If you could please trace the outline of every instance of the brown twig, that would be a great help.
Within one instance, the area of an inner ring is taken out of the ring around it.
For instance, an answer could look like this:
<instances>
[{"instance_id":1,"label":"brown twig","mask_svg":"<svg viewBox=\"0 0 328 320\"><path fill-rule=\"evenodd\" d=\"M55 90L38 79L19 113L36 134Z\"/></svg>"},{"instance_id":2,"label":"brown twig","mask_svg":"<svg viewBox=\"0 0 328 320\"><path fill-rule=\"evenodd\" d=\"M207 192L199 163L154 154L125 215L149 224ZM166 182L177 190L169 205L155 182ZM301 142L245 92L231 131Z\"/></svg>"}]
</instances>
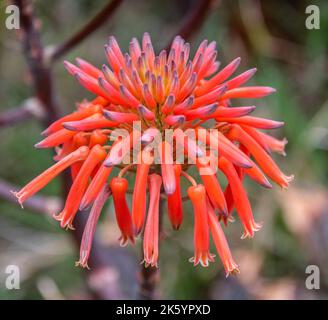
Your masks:
<instances>
[{"instance_id":1,"label":"brown twig","mask_svg":"<svg viewBox=\"0 0 328 320\"><path fill-rule=\"evenodd\" d=\"M85 25L75 34L62 44L57 46L50 54L49 61L52 62L56 60L64 55L70 50L81 42L104 23L106 22L109 17L115 13L120 4L121 4L122 0L110 0L107 5L103 8Z\"/></svg>"},{"instance_id":2,"label":"brown twig","mask_svg":"<svg viewBox=\"0 0 328 320\"><path fill-rule=\"evenodd\" d=\"M185 40L189 40L200 28L205 20L206 17L213 0L198 0L200 1L196 1L196 4L185 18L180 28L168 44L166 48L167 52L169 50L173 39L174 39L175 35L179 35Z\"/></svg>"},{"instance_id":3,"label":"brown twig","mask_svg":"<svg viewBox=\"0 0 328 320\"><path fill-rule=\"evenodd\" d=\"M143 263L140 272L138 299L143 300L154 300L156 296L156 288L159 281L159 272L157 267L153 267L151 266L145 267Z\"/></svg>"},{"instance_id":4,"label":"brown twig","mask_svg":"<svg viewBox=\"0 0 328 320\"><path fill-rule=\"evenodd\" d=\"M0 114L0 127L11 126L22 121L31 119L31 118L35 117L41 120L44 116L44 112L41 105L40 104L38 99L34 98L30 98L25 101L19 106L15 108L10 109Z\"/></svg>"},{"instance_id":5,"label":"brown twig","mask_svg":"<svg viewBox=\"0 0 328 320\"><path fill-rule=\"evenodd\" d=\"M53 85L50 70L44 65L44 51L42 46L38 29L39 24L33 13L33 6L30 0L14 0L14 4L17 5L20 10L20 23L21 27L19 34L23 47L24 54L26 58L33 83L35 95L41 103L45 111L46 116L43 121L46 126L58 118L58 110L55 105L52 89Z\"/></svg>"},{"instance_id":6,"label":"brown twig","mask_svg":"<svg viewBox=\"0 0 328 320\"><path fill-rule=\"evenodd\" d=\"M25 108L19 107L18 108L14 108L4 112L0 114L0 125L1 127L14 125L15 124L24 120L28 120L32 118L33 116L30 111Z\"/></svg>"}]
</instances>

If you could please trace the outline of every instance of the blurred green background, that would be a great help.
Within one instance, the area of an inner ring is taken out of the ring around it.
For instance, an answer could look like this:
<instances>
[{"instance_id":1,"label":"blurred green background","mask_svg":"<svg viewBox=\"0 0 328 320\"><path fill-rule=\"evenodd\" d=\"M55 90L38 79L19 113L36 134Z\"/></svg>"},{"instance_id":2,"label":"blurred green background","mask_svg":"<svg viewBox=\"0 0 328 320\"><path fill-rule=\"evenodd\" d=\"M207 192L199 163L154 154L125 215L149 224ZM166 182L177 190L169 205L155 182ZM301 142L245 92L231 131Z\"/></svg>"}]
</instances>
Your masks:
<instances>
[{"instance_id":1,"label":"blurred green background","mask_svg":"<svg viewBox=\"0 0 328 320\"><path fill-rule=\"evenodd\" d=\"M160 297L174 299L253 299L324 299L328 297L328 172L327 160L328 136L328 36L328 1L261 1L251 0L229 1L214 1L204 24L190 41L194 51L203 38L217 41L220 60L223 66L239 55L242 59L240 72L255 66L259 69L251 83L276 87L277 93L265 99L246 102L258 106L255 114L286 122L285 127L273 133L276 137L288 139L287 157L274 157L286 173L295 175L295 179L288 191L283 191L276 187L269 191L247 181L247 187L257 221L264 221L264 228L251 240L240 240L241 228L238 220L226 230L233 253L242 270L240 276L226 279L219 260L208 268L194 267L187 259L193 255L192 217L189 205L184 206L186 219L179 233L172 231L165 220L165 239L160 246ZM87 271L75 267L74 263L78 258L78 251L69 232L62 230L49 214L36 213L0 198L0 299L91 299L90 286L97 286L96 280L86 275ZM165 1L125 0L112 18L82 43L67 54L64 58L71 61L78 55L100 67L105 61L103 46L110 35L115 35L125 52L132 37L140 38L145 31L150 32L157 53L174 36L188 11L196 4L196 0ZM2 180L20 187L52 163L52 153L47 150L34 150L33 145L40 140L41 126L34 118L11 127L0 127L0 176ZM16 32L4 27L6 1L1 1L0 12L0 112L13 108L31 95L30 80ZM45 1L37 0L35 4L37 14L40 19L42 39L45 47L60 43L90 19L107 2L99 0L69 0ZM105 247L111 248L114 256L107 258L117 265L123 264L119 281L129 299L135 296L140 246L123 248L117 247L118 231L110 202L102 217L102 222L98 227L98 237ZM74 109L75 102L89 96L64 69L60 60L54 67L54 77L57 100L63 114ZM6 290L6 265L19 265L21 272L21 290ZM305 8L312 3L320 8L320 30L308 30L305 26ZM306 269L307 265L317 265L320 269L320 290L305 289ZM56 179L40 194L57 197L61 194L60 182Z\"/></svg>"}]
</instances>

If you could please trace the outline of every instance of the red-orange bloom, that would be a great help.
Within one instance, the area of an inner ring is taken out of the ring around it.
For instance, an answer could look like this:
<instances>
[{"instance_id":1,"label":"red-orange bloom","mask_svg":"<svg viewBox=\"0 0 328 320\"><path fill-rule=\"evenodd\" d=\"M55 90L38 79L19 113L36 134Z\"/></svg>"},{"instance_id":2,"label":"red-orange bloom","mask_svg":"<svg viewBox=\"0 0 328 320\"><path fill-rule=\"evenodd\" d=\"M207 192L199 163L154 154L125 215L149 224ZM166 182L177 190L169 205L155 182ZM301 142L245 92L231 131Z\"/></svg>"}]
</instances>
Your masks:
<instances>
[{"instance_id":1,"label":"red-orange bloom","mask_svg":"<svg viewBox=\"0 0 328 320\"><path fill-rule=\"evenodd\" d=\"M73 228L72 223L76 213L77 213L80 203L88 183L89 178L92 172L100 162L104 160L106 156L106 151L99 145L95 145L91 150L88 156L85 161L82 165L74 180L66 200L65 206L62 212L55 216L56 219L61 222L61 227L66 227Z\"/></svg>"},{"instance_id":2,"label":"red-orange bloom","mask_svg":"<svg viewBox=\"0 0 328 320\"><path fill-rule=\"evenodd\" d=\"M110 182L110 186L112 193L114 203L117 222L122 234L120 238L122 246L126 245L129 238L133 244L134 242L134 238L133 234L131 214L126 201L126 192L128 187L128 183L126 179L118 177L114 177Z\"/></svg>"},{"instance_id":3,"label":"red-orange bloom","mask_svg":"<svg viewBox=\"0 0 328 320\"><path fill-rule=\"evenodd\" d=\"M182 222L183 218L183 212L180 183L181 167L181 165L177 164L174 165L174 170L176 187L175 192L167 196L168 208L168 215L171 222L172 227L177 230L178 230Z\"/></svg>"},{"instance_id":4,"label":"red-orange bloom","mask_svg":"<svg viewBox=\"0 0 328 320\"><path fill-rule=\"evenodd\" d=\"M213 258L209 251L211 235L227 274L238 272L238 268L232 257L219 222L221 217L227 226L233 219L233 211L235 207L244 229L243 237L252 237L261 226L255 222L247 194L243 185L243 179L246 175L265 188L272 188L271 181L286 189L293 177L284 174L271 157L271 151L283 154L287 139L279 140L262 131L280 128L284 123L250 115L257 108L253 105L232 105L236 98L260 98L274 93L275 89L265 86L245 86L247 82L257 71L253 68L233 76L240 63L239 57L219 71L215 42L202 41L194 57L190 57L190 45L178 36L174 40L169 51L163 50L156 56L149 34L145 32L141 44L134 37L130 43L128 53L123 53L114 37L110 37L109 42L105 47L105 54L109 64L98 68L86 61L78 58L75 65L65 60L65 67L85 89L94 94L93 100L79 103L76 111L57 120L43 132L44 139L35 146L39 148L54 148L56 153L54 157L55 164L37 177L15 194L21 204L45 186L62 171L69 167L73 181L62 212L55 216L63 227L73 228L75 215L81 210L92 207L83 235L79 264L86 267L96 226L101 210L108 198L114 202L117 224L121 234L121 245L126 244L130 240L133 244L135 235L143 235L144 261L146 265L157 265L160 221L159 202L167 198L169 219L173 228L178 230L183 222L183 200L187 199L181 183L181 177L188 179L193 185L186 191L194 208L194 238L195 254L192 262L206 266ZM186 171L193 166L197 168L203 184L199 184ZM224 191L217 175L217 169L223 172L228 183ZM129 171L135 179L129 182L132 190L128 190L128 182L124 175ZM132 193L132 206L128 202L127 193ZM165 139L168 132L172 132L171 139ZM204 174L203 169L216 169ZM114 177L115 167L121 171ZM147 211L147 184L149 197Z\"/></svg>"},{"instance_id":5,"label":"red-orange bloom","mask_svg":"<svg viewBox=\"0 0 328 320\"><path fill-rule=\"evenodd\" d=\"M195 264L196 266L199 262L203 266L208 266L209 262L213 261L213 256L209 251L209 233L208 214L208 210L206 202L206 191L204 185L199 185L195 186L188 187L188 195L193 205L194 209L194 246L195 250L194 257L189 260Z\"/></svg>"},{"instance_id":6,"label":"red-orange bloom","mask_svg":"<svg viewBox=\"0 0 328 320\"><path fill-rule=\"evenodd\" d=\"M230 251L226 238L219 222L215 214L215 212L210 202L208 200L207 205L208 215L208 219L212 237L217 251L222 262L227 275L232 274L239 273L239 267L235 262Z\"/></svg>"},{"instance_id":7,"label":"red-orange bloom","mask_svg":"<svg viewBox=\"0 0 328 320\"><path fill-rule=\"evenodd\" d=\"M140 164L137 165L136 178L133 195L132 204L132 216L133 222L135 229L135 233L138 234L140 233L143 227L145 219L146 213L146 195L148 175L149 170L151 165L153 161L153 158L150 152L144 149L140 155Z\"/></svg>"},{"instance_id":8,"label":"red-orange bloom","mask_svg":"<svg viewBox=\"0 0 328 320\"><path fill-rule=\"evenodd\" d=\"M145 228L143 245L144 253L144 261L146 265L157 266L158 257L159 229L159 211L160 191L162 180L161 176L157 174L151 174L149 177L149 206L146 225Z\"/></svg>"}]
</instances>

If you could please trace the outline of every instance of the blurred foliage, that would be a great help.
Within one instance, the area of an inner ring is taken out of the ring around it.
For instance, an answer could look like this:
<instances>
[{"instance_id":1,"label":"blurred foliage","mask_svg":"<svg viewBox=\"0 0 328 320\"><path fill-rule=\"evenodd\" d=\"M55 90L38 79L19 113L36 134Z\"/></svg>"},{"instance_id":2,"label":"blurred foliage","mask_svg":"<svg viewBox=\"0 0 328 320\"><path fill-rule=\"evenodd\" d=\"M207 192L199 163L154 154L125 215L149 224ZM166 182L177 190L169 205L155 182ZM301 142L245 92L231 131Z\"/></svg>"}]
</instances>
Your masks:
<instances>
[{"instance_id":1,"label":"blurred foliage","mask_svg":"<svg viewBox=\"0 0 328 320\"><path fill-rule=\"evenodd\" d=\"M220 59L223 66L237 56L242 56L241 70L255 66L259 69L252 82L277 88L278 92L271 97L257 101L257 114L285 121L285 127L277 132L277 137L288 137L287 158L276 157L285 172L295 174L296 178L291 187L296 195L296 199L289 199L289 191L281 191L276 187L271 192L247 182L256 218L265 222L263 229L250 241L239 240L241 229L238 221L227 229L228 238L236 258L241 264L241 278L225 280L219 261L206 269L194 268L187 260L192 254L193 233L189 206L185 207L185 221L180 232L173 232L165 220L166 239L161 244L160 264L162 297L172 298L253 298L274 298L279 287L278 297L325 298L328 291L327 274L322 273L321 290L317 295L304 289L305 269L308 264L318 264L322 270L327 269L327 256L318 258L308 238L309 234L319 232L312 224L309 233L303 232L297 233L287 217L297 213L289 211L289 205L302 205L302 193L298 194L299 190L308 194L310 199L320 189L326 199L328 175L327 157L328 117L328 56L328 1L229 1L221 0L215 2L205 23L191 42L193 51L203 38L217 41ZM81 271L73 266L77 254L66 232L60 229L55 221L41 215L21 210L18 205L0 200L0 273L4 271L6 265L24 263L30 270L23 280L22 291L9 291L4 289L4 274L0 274L0 299L26 298L31 299L49 298L39 284L45 275L65 298L88 297ZM103 46L109 35L115 35L123 49L127 48L130 39L134 36L140 38L143 32L150 31L156 50L161 49L174 34L186 13L197 0L172 1L125 0L114 17L64 58L71 61L78 55L99 66L104 62ZM51 152L44 150L34 150L33 145L39 140L41 128L36 121L30 120L15 126L0 129L0 177L14 184L22 185L51 164ZM0 111L13 108L30 95L28 73L15 32L4 29L4 1L0 7L1 26L0 37ZM45 45L60 43L92 17L105 3L101 0L60 1L35 1L37 12L42 25L42 39ZM73 109L75 102L89 96L65 71L60 61L54 69L54 78L61 110L65 113ZM305 25L305 8L309 3L318 5L320 9L320 30L306 30ZM305 210L302 214L315 217L328 214L327 200ZM56 248L55 252L41 252L37 250L39 234L48 242ZM43 190L43 194L60 195L60 185L57 180ZM258 260L261 266L251 285L247 280L256 268ZM102 219L110 224L114 221L112 214ZM6 225L17 232L8 236ZM288 296L290 282L296 291ZM29 253L25 260L19 260L24 253ZM251 252L255 252L257 258L252 258ZM47 257L53 257L46 263Z\"/></svg>"}]
</instances>

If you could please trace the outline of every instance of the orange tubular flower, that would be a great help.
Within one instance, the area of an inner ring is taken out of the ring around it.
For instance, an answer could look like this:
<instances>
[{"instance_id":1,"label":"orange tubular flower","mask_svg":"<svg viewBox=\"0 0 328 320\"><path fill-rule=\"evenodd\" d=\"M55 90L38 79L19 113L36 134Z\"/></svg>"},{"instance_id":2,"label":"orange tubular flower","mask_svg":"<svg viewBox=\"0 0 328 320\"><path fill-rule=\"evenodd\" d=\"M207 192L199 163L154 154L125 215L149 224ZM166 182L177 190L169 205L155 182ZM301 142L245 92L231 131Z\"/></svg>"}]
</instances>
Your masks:
<instances>
[{"instance_id":1,"label":"orange tubular flower","mask_svg":"<svg viewBox=\"0 0 328 320\"><path fill-rule=\"evenodd\" d=\"M208 219L212 237L216 248L224 267L227 276L231 274L239 273L239 268L233 259L226 238L219 222L216 216L213 208L210 202L208 200L207 205L208 215Z\"/></svg>"},{"instance_id":2,"label":"orange tubular flower","mask_svg":"<svg viewBox=\"0 0 328 320\"><path fill-rule=\"evenodd\" d=\"M61 129L48 136L44 139L35 145L36 148L48 148L57 146L66 142L67 141L68 141L77 133L66 129L62 128L64 129Z\"/></svg>"},{"instance_id":3,"label":"orange tubular flower","mask_svg":"<svg viewBox=\"0 0 328 320\"><path fill-rule=\"evenodd\" d=\"M283 155L284 156L286 156L285 149L285 147L288 142L286 138L285 138L282 140L277 139L273 137L262 132L258 132L259 135L264 144L265 144L270 151L279 153Z\"/></svg>"},{"instance_id":4,"label":"orange tubular flower","mask_svg":"<svg viewBox=\"0 0 328 320\"><path fill-rule=\"evenodd\" d=\"M219 210L219 212L225 216L227 216L228 212L226 203L224 195L220 185L216 176L216 172L212 174L202 175L201 174L201 178L205 187L206 191L207 194L214 208ZM207 167L198 163L197 166L199 169L202 168Z\"/></svg>"},{"instance_id":5,"label":"orange tubular flower","mask_svg":"<svg viewBox=\"0 0 328 320\"><path fill-rule=\"evenodd\" d=\"M173 194L167 196L168 208L168 214L172 227L176 230L178 230L182 222L183 218L183 213L182 202L180 185L181 165L175 163L174 168L175 180L176 184L176 188Z\"/></svg>"},{"instance_id":6,"label":"orange tubular flower","mask_svg":"<svg viewBox=\"0 0 328 320\"><path fill-rule=\"evenodd\" d=\"M149 206L146 225L145 227L143 247L144 253L144 261L146 265L157 266L158 254L159 230L159 209L160 191L162 183L162 178L157 174L151 174L149 177Z\"/></svg>"},{"instance_id":7,"label":"orange tubular flower","mask_svg":"<svg viewBox=\"0 0 328 320\"><path fill-rule=\"evenodd\" d=\"M114 167L105 167L103 163L93 178L86 191L81 201L80 206L80 210L83 210L88 207L93 202L104 185L105 185L108 178L113 168Z\"/></svg>"},{"instance_id":8,"label":"orange tubular flower","mask_svg":"<svg viewBox=\"0 0 328 320\"><path fill-rule=\"evenodd\" d=\"M143 227L145 218L146 208L146 196L147 184L149 168L153 161L152 153L144 149L140 155L140 161L141 163L137 165L136 177L133 195L132 204L132 216L133 224L135 229L135 233L138 235L141 231Z\"/></svg>"},{"instance_id":9,"label":"orange tubular flower","mask_svg":"<svg viewBox=\"0 0 328 320\"><path fill-rule=\"evenodd\" d=\"M173 161L173 154L172 147L168 142L164 141L159 144L159 151L161 166L163 182L164 188L167 195L171 195L175 192L176 186L176 181L174 172Z\"/></svg>"},{"instance_id":10,"label":"orange tubular flower","mask_svg":"<svg viewBox=\"0 0 328 320\"><path fill-rule=\"evenodd\" d=\"M73 228L72 223L76 213L78 210L80 202L83 196L85 190L87 186L89 178L93 170L97 165L99 163L104 160L106 156L106 151L99 145L95 145L91 150L87 158L83 164L76 177L73 183L66 200L65 206L62 212L58 214L55 218L59 221L61 221L61 226L66 227Z\"/></svg>"},{"instance_id":11,"label":"orange tubular flower","mask_svg":"<svg viewBox=\"0 0 328 320\"><path fill-rule=\"evenodd\" d=\"M24 201L25 201L36 193L46 185L60 173L67 168L76 162L81 161L86 159L89 153L89 148L84 146L67 155L67 156L61 159L61 160L34 179L18 192L13 193L18 199L19 203L22 205Z\"/></svg>"},{"instance_id":12,"label":"orange tubular flower","mask_svg":"<svg viewBox=\"0 0 328 320\"><path fill-rule=\"evenodd\" d=\"M85 105L81 105L79 109L75 112L66 116L65 116L51 124L47 129L42 132L42 134L47 136L58 131L63 128L62 127L63 123L71 121L76 121L84 119L93 115L96 114L102 110L102 106L95 104L89 104Z\"/></svg>"},{"instance_id":13,"label":"orange tubular flower","mask_svg":"<svg viewBox=\"0 0 328 320\"><path fill-rule=\"evenodd\" d=\"M128 187L128 183L126 179L118 177L114 177L110 182L110 186L112 193L114 203L117 222L122 234L120 238L120 242L121 246L126 246L128 239L134 244L134 239L132 227L132 221L130 211L127 204L126 199L126 192Z\"/></svg>"},{"instance_id":14,"label":"orange tubular flower","mask_svg":"<svg viewBox=\"0 0 328 320\"><path fill-rule=\"evenodd\" d=\"M283 188L288 188L289 182L293 180L293 176L287 176L283 174L275 163L272 159L254 139L244 131L241 127L237 125L233 125L230 130L228 134L231 139L238 141L246 147L257 161L260 165L263 170L269 177Z\"/></svg>"},{"instance_id":15,"label":"orange tubular flower","mask_svg":"<svg viewBox=\"0 0 328 320\"><path fill-rule=\"evenodd\" d=\"M89 215L82 237L80 249L80 258L76 265L80 265L88 268L88 258L89 258L92 245L92 241L94 236L97 224L101 211L107 200L110 195L110 189L106 184L99 193L96 198Z\"/></svg>"},{"instance_id":16,"label":"orange tubular flower","mask_svg":"<svg viewBox=\"0 0 328 320\"><path fill-rule=\"evenodd\" d=\"M194 226L194 242L195 252L194 257L189 260L195 264L196 266L199 262L203 266L208 266L209 262L212 262L214 257L209 251L209 228L207 212L208 208L206 202L206 191L204 185L196 185L188 188L188 195L193 205L194 209Z\"/></svg>"},{"instance_id":17,"label":"orange tubular flower","mask_svg":"<svg viewBox=\"0 0 328 320\"><path fill-rule=\"evenodd\" d=\"M241 238L249 237L253 237L254 231L258 231L262 225L255 223L252 212L250 204L246 193L242 185L240 178L237 173L233 165L229 161L222 157L220 157L218 165L219 167L226 176L229 182L231 189L234 202L237 209L238 214L244 227L244 233Z\"/></svg>"},{"instance_id":18,"label":"orange tubular flower","mask_svg":"<svg viewBox=\"0 0 328 320\"><path fill-rule=\"evenodd\" d=\"M156 56L149 34L145 33L140 44L135 37L130 43L128 53L123 53L113 36L105 46L105 55L109 64L98 68L78 57L75 64L65 61L64 66L84 88L95 96L92 100L79 103L75 111L54 122L43 133L43 140L36 144L37 148L54 148L56 154L53 158L56 163L14 194L21 204L41 189L65 169L69 169L73 181L62 212L55 217L62 227L71 227L77 211L92 207L82 240L79 265L87 267L92 240L101 210L111 192L118 226L121 232L121 244L134 243L136 234L142 236L145 264L155 266L158 260L159 226L159 208L166 208L158 202L167 200L168 216L173 229L179 229L183 221L183 200L187 200L180 184L181 177L187 178L192 184L187 193L194 207L194 264L207 265L214 258L209 252L210 233L227 274L238 272L238 268L232 257L219 222L222 218L227 227L234 218L231 213L235 207L243 226L244 232L243 237L252 237L260 226L255 222L247 195L243 185L244 176L248 176L257 183L266 188L271 188L272 181L286 189L293 178L282 173L270 155L272 151L285 155L286 139L279 140L262 131L280 128L284 123L254 116L256 106L247 104L242 106L234 99L245 98L260 98L274 93L275 89L265 86L246 86L247 81L256 73L255 67L234 76L241 61L238 57L220 70L217 58L216 43L205 40L201 43L194 56L190 56L190 45L179 36L175 37L169 51L163 50ZM185 171L195 166L200 176L201 185ZM134 190L127 190L128 183L124 176L128 169L134 179ZM228 182L224 191L216 173L213 169L222 171ZM126 192L133 193L131 209L126 197ZM112 176L116 169L120 170L117 176ZM146 196L149 191L148 209Z\"/></svg>"}]
</instances>

